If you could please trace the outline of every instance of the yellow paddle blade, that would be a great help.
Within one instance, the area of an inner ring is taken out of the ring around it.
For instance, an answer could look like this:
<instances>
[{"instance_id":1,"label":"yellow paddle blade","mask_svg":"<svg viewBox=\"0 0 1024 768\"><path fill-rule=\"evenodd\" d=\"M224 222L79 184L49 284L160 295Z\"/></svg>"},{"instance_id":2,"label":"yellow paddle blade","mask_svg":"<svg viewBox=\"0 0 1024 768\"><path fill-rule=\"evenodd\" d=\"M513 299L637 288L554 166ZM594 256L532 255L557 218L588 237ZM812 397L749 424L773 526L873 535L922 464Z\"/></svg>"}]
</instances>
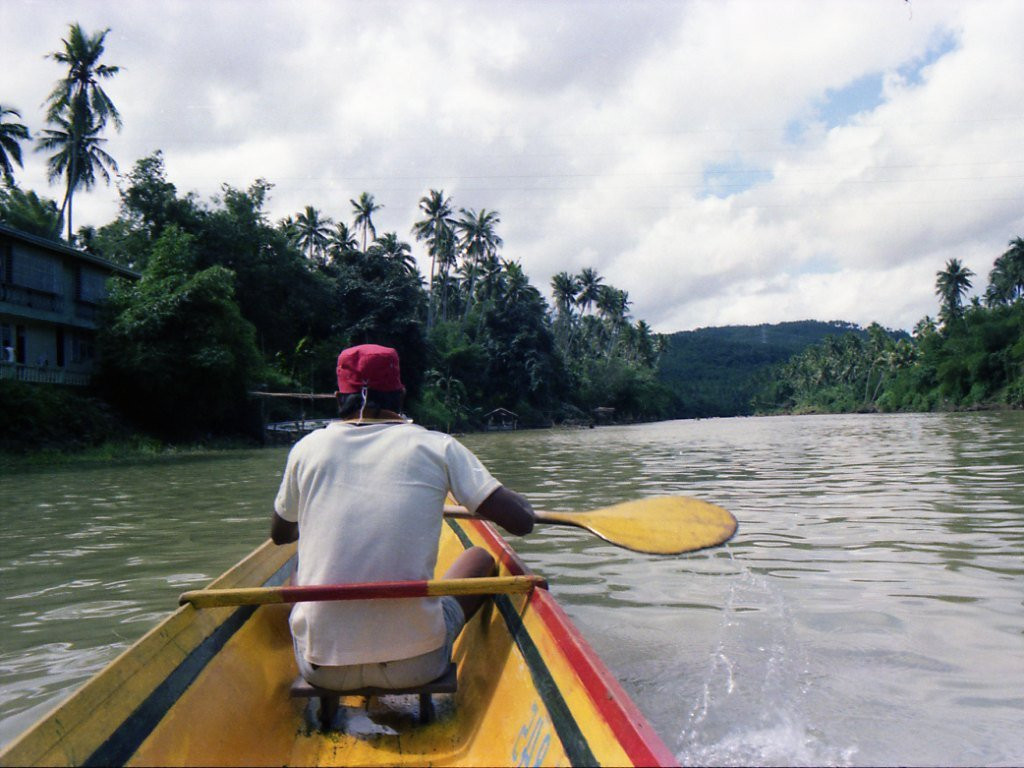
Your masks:
<instances>
[{"instance_id":1,"label":"yellow paddle blade","mask_svg":"<svg viewBox=\"0 0 1024 768\"><path fill-rule=\"evenodd\" d=\"M696 499L680 496L665 496L634 500L586 512L536 512L538 522L571 525L586 529L610 543L638 552L656 554L679 554L721 545L730 539L737 531L737 522L734 516L722 507Z\"/></svg>"}]
</instances>

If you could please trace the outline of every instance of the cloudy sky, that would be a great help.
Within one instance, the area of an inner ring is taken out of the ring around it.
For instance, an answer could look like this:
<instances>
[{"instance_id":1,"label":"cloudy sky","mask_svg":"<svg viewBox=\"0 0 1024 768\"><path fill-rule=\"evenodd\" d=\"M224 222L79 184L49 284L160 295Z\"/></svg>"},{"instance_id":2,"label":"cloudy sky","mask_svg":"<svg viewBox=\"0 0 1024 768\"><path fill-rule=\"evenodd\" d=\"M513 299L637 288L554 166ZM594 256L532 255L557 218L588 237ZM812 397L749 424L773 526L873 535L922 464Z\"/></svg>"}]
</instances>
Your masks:
<instances>
[{"instance_id":1,"label":"cloudy sky","mask_svg":"<svg viewBox=\"0 0 1024 768\"><path fill-rule=\"evenodd\" d=\"M520 261L533 283L546 292L553 273L593 266L613 285L629 292L633 314L663 333L715 325L838 319L908 329L925 314L936 315L935 273L955 256L976 273L975 288L983 291L993 261L1024 228L1024 3L1019 0L770 0L384 2L229 0L0 0L0 103L17 108L34 135L43 126L43 101L63 71L44 55L58 49L71 21L91 32L110 27L104 61L123 68L105 87L125 120L122 133L109 132L107 148L126 173L136 160L161 148L171 182L208 200L224 183L243 188L259 177L274 183L268 210L274 220L312 205L336 220L352 221L350 198L369 190L383 206L374 223L411 242L426 272L423 248L410 237L419 198L440 187L461 207L498 211L504 258ZM117 215L117 188L103 186L75 197L75 224L103 225ZM19 184L59 199L60 187L46 184L44 155L28 151Z\"/></svg>"}]
</instances>

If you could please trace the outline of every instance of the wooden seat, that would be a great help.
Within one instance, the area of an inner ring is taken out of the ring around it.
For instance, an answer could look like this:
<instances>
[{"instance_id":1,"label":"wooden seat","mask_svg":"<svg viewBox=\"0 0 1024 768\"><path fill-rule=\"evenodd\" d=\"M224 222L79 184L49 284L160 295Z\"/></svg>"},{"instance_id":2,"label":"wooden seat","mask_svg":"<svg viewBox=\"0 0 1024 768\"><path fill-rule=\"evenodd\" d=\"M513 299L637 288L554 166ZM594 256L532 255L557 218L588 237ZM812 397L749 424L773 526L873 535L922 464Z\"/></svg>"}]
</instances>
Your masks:
<instances>
[{"instance_id":1,"label":"wooden seat","mask_svg":"<svg viewBox=\"0 0 1024 768\"><path fill-rule=\"evenodd\" d=\"M371 687L343 690L325 689L307 682L300 674L291 685L290 694L291 698L310 698L317 697L320 701L319 718L322 730L329 730L338 709L340 696L378 696L412 694L419 694L419 718L421 723L430 723L434 717L432 694L439 693L455 693L457 689L457 679L456 666L453 662L442 675L434 680L422 685L399 689Z\"/></svg>"}]
</instances>

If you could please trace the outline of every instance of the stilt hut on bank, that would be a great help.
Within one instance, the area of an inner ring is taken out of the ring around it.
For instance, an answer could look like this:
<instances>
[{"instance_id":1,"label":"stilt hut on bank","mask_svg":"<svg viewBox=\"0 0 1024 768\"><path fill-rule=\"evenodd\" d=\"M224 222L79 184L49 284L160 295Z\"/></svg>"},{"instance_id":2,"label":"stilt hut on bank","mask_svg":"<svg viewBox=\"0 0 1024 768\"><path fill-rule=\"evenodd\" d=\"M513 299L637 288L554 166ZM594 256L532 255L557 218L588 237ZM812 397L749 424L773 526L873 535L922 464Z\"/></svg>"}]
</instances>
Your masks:
<instances>
[{"instance_id":1,"label":"stilt hut on bank","mask_svg":"<svg viewBox=\"0 0 1024 768\"><path fill-rule=\"evenodd\" d=\"M518 415L511 411L504 408L496 408L485 415L486 423L486 430L491 431L514 430L518 429L519 419Z\"/></svg>"}]
</instances>

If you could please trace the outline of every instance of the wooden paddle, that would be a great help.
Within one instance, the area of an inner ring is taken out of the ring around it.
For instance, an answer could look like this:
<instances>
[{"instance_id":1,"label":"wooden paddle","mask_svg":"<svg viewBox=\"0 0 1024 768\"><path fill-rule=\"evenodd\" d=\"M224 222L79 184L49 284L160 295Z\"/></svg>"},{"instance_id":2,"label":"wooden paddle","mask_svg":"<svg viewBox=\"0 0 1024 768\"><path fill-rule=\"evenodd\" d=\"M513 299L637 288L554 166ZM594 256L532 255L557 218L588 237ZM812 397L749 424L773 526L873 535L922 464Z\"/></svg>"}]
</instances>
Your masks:
<instances>
[{"instance_id":1,"label":"wooden paddle","mask_svg":"<svg viewBox=\"0 0 1024 768\"><path fill-rule=\"evenodd\" d=\"M653 554L679 554L721 545L730 539L737 531L737 522L734 516L722 507L696 499L680 496L663 496L634 500L586 512L558 512L536 511L537 523L574 526L588 530L611 544L634 551ZM461 506L445 506L445 516L459 518L477 518Z\"/></svg>"},{"instance_id":2,"label":"wooden paddle","mask_svg":"<svg viewBox=\"0 0 1024 768\"><path fill-rule=\"evenodd\" d=\"M198 608L306 602L398 598L527 592L538 586L546 586L544 579L538 576L510 576L500 577L469 578L346 584L197 590L185 592L179 598L179 606L189 603Z\"/></svg>"},{"instance_id":3,"label":"wooden paddle","mask_svg":"<svg viewBox=\"0 0 1024 768\"><path fill-rule=\"evenodd\" d=\"M680 554L720 545L729 540L737 531L737 521L730 512L714 504L683 496L662 496L630 501L586 512L559 512L535 511L538 523L575 526L589 531L612 544L638 552L654 554ZM178 604L190 603L197 608L334 600L345 600L526 592L545 581L536 576L500 577L286 587L197 590L182 593ZM443 512L448 518L482 519L462 507L448 505Z\"/></svg>"}]
</instances>

